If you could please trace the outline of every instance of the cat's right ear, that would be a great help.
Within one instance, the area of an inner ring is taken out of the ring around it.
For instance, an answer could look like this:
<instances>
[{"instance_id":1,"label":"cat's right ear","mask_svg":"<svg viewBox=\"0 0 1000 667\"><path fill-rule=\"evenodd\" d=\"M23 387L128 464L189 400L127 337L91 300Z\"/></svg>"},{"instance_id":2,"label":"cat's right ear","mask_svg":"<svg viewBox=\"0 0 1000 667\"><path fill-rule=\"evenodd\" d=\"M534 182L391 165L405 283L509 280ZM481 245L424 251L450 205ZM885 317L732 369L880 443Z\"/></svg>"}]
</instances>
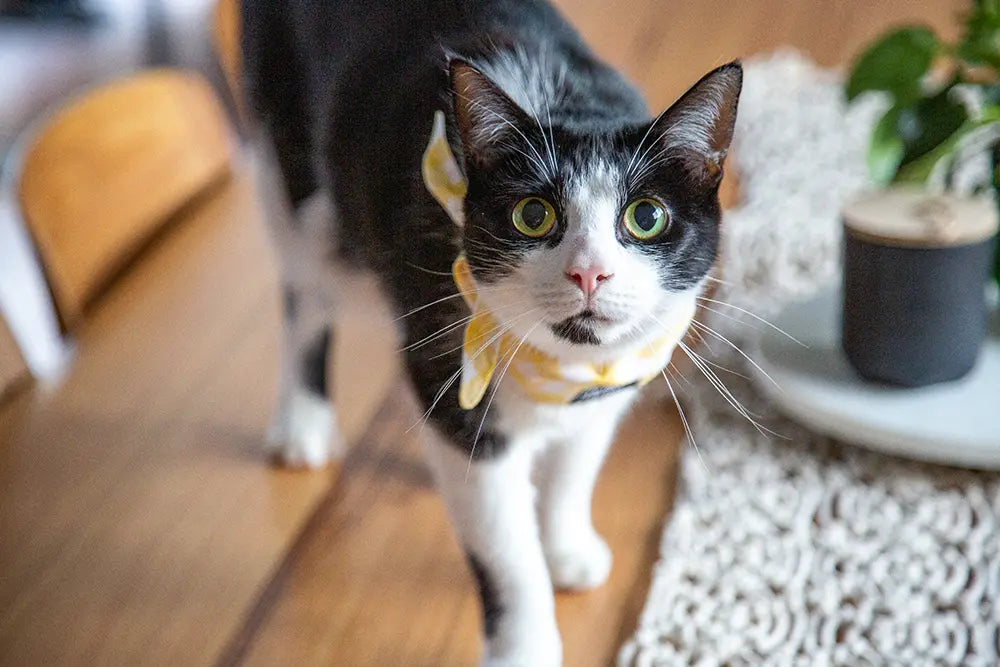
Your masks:
<instances>
[{"instance_id":1,"label":"cat's right ear","mask_svg":"<svg viewBox=\"0 0 1000 667\"><path fill-rule=\"evenodd\" d=\"M739 61L733 61L708 73L655 121L651 129L661 145L661 154L673 154L681 159L689 174L697 180L712 185L717 185L721 179L723 164L733 137L739 99L742 87L743 71Z\"/></svg>"},{"instance_id":2,"label":"cat's right ear","mask_svg":"<svg viewBox=\"0 0 1000 667\"><path fill-rule=\"evenodd\" d=\"M510 140L527 121L527 117L517 104L477 69L465 61L454 59L449 62L449 69L454 115L466 160L480 166L487 166L497 158L510 150Z\"/></svg>"}]
</instances>

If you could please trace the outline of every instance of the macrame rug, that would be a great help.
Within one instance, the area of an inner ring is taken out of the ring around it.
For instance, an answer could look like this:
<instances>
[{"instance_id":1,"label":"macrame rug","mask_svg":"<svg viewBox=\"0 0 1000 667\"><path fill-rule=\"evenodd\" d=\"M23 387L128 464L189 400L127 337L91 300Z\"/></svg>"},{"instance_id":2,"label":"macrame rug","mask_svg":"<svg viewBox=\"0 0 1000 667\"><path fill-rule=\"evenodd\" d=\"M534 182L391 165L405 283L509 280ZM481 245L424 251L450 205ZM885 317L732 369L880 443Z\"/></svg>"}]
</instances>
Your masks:
<instances>
[{"instance_id":1,"label":"macrame rug","mask_svg":"<svg viewBox=\"0 0 1000 667\"><path fill-rule=\"evenodd\" d=\"M750 376L751 364L732 347L707 333L699 352L719 367L711 367L758 423L783 437L755 428L695 370L686 372L689 383L676 379L698 451L689 443L682 462L680 491L664 535L649 595L635 634L619 651L619 665L1000 665L1000 475L907 462L837 443L782 418L755 392L750 381L723 369ZM874 96L846 107L837 75L815 67L795 53L785 52L748 64L733 159L741 176L742 204L726 214L721 252L721 283L714 298L767 317L783 302L804 296L837 278L840 248L839 207L851 195L868 186L863 156L871 127L886 103ZM763 324L732 308L710 303L706 324L754 357L754 338Z\"/></svg>"}]
</instances>

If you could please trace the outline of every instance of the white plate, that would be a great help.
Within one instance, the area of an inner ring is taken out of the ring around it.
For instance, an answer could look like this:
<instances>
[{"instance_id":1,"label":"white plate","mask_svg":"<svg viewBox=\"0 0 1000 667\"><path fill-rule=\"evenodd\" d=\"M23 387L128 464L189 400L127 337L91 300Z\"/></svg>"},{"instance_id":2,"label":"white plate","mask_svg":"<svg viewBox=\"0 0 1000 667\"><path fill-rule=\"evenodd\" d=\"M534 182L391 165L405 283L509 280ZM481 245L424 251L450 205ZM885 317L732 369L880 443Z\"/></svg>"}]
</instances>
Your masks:
<instances>
[{"instance_id":1,"label":"white plate","mask_svg":"<svg viewBox=\"0 0 1000 667\"><path fill-rule=\"evenodd\" d=\"M961 380L915 389L896 388L870 383L859 377L848 362L840 346L841 299L839 290L830 288L811 300L789 306L773 322L809 347L805 348L770 329L762 338L762 368L776 381L780 389L764 379L757 384L791 418L831 437L892 454L946 464L988 469L1000 469L1000 309L993 309L987 340L974 369Z\"/></svg>"}]
</instances>

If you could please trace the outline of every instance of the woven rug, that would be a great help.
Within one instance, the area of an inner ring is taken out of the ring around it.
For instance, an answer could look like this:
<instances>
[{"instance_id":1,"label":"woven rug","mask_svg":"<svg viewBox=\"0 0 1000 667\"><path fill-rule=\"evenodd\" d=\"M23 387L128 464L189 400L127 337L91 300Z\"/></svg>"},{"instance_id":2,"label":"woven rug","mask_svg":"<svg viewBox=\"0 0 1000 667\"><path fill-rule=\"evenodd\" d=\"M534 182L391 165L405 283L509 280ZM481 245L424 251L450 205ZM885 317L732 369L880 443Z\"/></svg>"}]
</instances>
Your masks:
<instances>
[{"instance_id":1,"label":"woven rug","mask_svg":"<svg viewBox=\"0 0 1000 667\"><path fill-rule=\"evenodd\" d=\"M700 351L734 396L725 399L707 379L687 373L690 384L679 383L695 444L683 457L680 493L662 539L661 554L638 630L619 652L619 665L1000 665L1000 475L907 462L830 441L780 417L754 390L748 378L750 362L733 348L706 332ZM720 286L715 298L765 316L785 301L803 296L836 279L840 242L838 208L847 197L868 186L863 159L869 131L886 101L871 97L847 109L836 76L817 68L792 52L749 63L734 154L745 202L725 220ZM711 303L706 324L754 357L754 338L763 324L733 308ZM731 405L737 400L760 426L759 430Z\"/></svg>"}]
</instances>

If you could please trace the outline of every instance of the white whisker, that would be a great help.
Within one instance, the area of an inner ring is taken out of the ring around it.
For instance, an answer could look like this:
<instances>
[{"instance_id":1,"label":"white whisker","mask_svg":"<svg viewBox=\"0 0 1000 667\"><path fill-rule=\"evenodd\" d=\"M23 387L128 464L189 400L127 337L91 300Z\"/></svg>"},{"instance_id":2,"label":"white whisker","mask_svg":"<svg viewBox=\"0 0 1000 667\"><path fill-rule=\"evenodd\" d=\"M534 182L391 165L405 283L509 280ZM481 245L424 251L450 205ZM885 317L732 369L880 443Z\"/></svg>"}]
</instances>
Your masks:
<instances>
[{"instance_id":1,"label":"white whisker","mask_svg":"<svg viewBox=\"0 0 1000 667\"><path fill-rule=\"evenodd\" d=\"M756 362L747 354L743 350L733 343L727 338L706 325L696 320L692 320L692 325L703 330L717 338L735 350L749 362L775 386L779 391L783 391L779 384Z\"/></svg>"},{"instance_id":2,"label":"white whisker","mask_svg":"<svg viewBox=\"0 0 1000 667\"><path fill-rule=\"evenodd\" d=\"M489 400L484 410L483 416L478 427L470 450L470 454L466 474L466 480L471 469L471 465L473 460L476 446L491 405L499 389L500 385L517 353L527 338L542 322L541 320L531 327L520 340L510 355L502 372L499 377L495 381L494 387Z\"/></svg>"},{"instance_id":3,"label":"white whisker","mask_svg":"<svg viewBox=\"0 0 1000 667\"><path fill-rule=\"evenodd\" d=\"M705 471L709 472L708 467L701 453L682 407L672 386L665 372L661 369L661 374L665 380L678 412L687 435Z\"/></svg>"},{"instance_id":4,"label":"white whisker","mask_svg":"<svg viewBox=\"0 0 1000 667\"><path fill-rule=\"evenodd\" d=\"M809 349L807 345L776 325L750 311L733 304L710 298L698 296L698 300L710 302L734 309L749 316L754 319L769 327L803 347ZM721 312L710 308L706 306L701 306L706 309L739 322L740 320Z\"/></svg>"}]
</instances>

